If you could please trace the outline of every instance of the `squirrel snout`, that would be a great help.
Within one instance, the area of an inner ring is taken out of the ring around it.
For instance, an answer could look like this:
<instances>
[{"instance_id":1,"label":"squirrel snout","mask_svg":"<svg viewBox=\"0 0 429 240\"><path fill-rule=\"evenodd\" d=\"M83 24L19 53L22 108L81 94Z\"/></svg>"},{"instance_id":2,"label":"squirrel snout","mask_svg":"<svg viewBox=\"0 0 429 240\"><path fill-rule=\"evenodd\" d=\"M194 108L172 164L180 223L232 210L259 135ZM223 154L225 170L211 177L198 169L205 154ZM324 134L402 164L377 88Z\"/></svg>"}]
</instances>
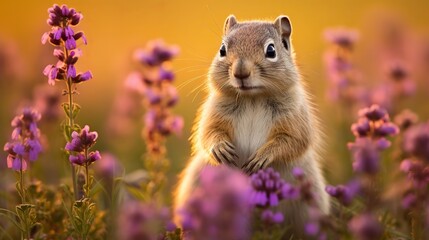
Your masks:
<instances>
[{"instance_id":1,"label":"squirrel snout","mask_svg":"<svg viewBox=\"0 0 429 240\"><path fill-rule=\"evenodd\" d=\"M233 76L238 79L243 80L249 77L251 73L250 69L244 61L240 60L237 60L233 65L232 72L233 70Z\"/></svg>"}]
</instances>

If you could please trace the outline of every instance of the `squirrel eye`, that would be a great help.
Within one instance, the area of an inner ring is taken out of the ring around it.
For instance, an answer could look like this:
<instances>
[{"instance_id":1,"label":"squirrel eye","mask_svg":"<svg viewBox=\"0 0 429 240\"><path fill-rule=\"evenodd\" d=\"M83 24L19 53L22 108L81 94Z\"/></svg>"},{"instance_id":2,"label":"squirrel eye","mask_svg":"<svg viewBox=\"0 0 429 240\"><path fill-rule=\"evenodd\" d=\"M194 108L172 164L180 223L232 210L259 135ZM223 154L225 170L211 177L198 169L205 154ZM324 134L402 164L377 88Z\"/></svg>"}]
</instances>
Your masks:
<instances>
[{"instance_id":1,"label":"squirrel eye","mask_svg":"<svg viewBox=\"0 0 429 240\"><path fill-rule=\"evenodd\" d=\"M274 58L276 57L276 53L275 49L274 44L269 44L267 47L265 55L266 58Z\"/></svg>"},{"instance_id":2,"label":"squirrel eye","mask_svg":"<svg viewBox=\"0 0 429 240\"><path fill-rule=\"evenodd\" d=\"M222 44L219 51L220 55L220 57L225 57L226 55L226 48L224 44Z\"/></svg>"}]
</instances>

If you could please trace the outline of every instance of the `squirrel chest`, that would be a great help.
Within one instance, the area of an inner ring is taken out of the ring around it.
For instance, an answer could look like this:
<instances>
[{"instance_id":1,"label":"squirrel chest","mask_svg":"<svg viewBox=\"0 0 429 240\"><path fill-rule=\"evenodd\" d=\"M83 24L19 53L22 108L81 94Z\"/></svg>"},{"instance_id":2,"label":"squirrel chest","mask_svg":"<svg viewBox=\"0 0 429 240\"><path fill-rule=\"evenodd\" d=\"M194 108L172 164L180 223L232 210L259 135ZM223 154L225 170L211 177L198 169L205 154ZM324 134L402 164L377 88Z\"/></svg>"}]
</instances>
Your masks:
<instances>
[{"instance_id":1,"label":"squirrel chest","mask_svg":"<svg viewBox=\"0 0 429 240\"><path fill-rule=\"evenodd\" d=\"M266 142L273 123L273 115L271 111L263 101L242 101L232 120L233 134L232 139L239 157L239 165L244 164L250 156Z\"/></svg>"}]
</instances>

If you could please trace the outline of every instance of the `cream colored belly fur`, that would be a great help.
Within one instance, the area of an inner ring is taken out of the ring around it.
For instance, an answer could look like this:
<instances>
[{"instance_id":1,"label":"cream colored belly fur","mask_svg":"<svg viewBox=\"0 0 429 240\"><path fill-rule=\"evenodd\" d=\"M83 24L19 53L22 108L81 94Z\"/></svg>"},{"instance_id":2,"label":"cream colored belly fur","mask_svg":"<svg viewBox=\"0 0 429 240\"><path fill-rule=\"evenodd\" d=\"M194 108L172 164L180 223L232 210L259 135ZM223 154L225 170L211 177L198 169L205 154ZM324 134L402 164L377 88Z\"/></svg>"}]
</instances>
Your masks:
<instances>
[{"instance_id":1,"label":"cream colored belly fur","mask_svg":"<svg viewBox=\"0 0 429 240\"><path fill-rule=\"evenodd\" d=\"M246 104L243 109L239 117L235 118L232 123L234 130L234 136L233 143L236 148L236 151L239 157L239 161L236 165L241 166L246 163L250 156L258 150L267 140L268 135L271 129L272 123L272 115L267 109L261 102L257 102L253 104Z\"/></svg>"}]
</instances>

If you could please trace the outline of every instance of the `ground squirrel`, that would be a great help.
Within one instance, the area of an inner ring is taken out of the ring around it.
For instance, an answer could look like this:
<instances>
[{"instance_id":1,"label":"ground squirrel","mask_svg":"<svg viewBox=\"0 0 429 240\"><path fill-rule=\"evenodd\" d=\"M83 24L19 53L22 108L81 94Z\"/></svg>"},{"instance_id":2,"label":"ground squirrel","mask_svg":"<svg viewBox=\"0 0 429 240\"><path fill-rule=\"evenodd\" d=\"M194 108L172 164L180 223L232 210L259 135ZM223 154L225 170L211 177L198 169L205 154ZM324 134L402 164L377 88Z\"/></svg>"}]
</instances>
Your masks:
<instances>
[{"instance_id":1,"label":"ground squirrel","mask_svg":"<svg viewBox=\"0 0 429 240\"><path fill-rule=\"evenodd\" d=\"M204 166L224 164L240 169L249 174L264 168L271 167L280 172L286 180L292 181L291 170L297 166L303 169L306 175L313 182L317 204L324 213L329 213L329 204L328 197L324 190L325 182L319 164L319 157L317 153L319 146L319 126L314 116L308 94L305 89L295 62L290 38L292 29L288 17L280 16L273 22L258 21L238 22L232 14L225 20L223 42L210 67L208 78L208 96L201 108L194 126L192 138L193 148L192 158L182 173L175 196L175 208L179 209L189 196L193 189L200 171ZM301 232L306 216L305 203L286 203L282 208L285 213L286 224L292 224L293 232Z\"/></svg>"}]
</instances>

